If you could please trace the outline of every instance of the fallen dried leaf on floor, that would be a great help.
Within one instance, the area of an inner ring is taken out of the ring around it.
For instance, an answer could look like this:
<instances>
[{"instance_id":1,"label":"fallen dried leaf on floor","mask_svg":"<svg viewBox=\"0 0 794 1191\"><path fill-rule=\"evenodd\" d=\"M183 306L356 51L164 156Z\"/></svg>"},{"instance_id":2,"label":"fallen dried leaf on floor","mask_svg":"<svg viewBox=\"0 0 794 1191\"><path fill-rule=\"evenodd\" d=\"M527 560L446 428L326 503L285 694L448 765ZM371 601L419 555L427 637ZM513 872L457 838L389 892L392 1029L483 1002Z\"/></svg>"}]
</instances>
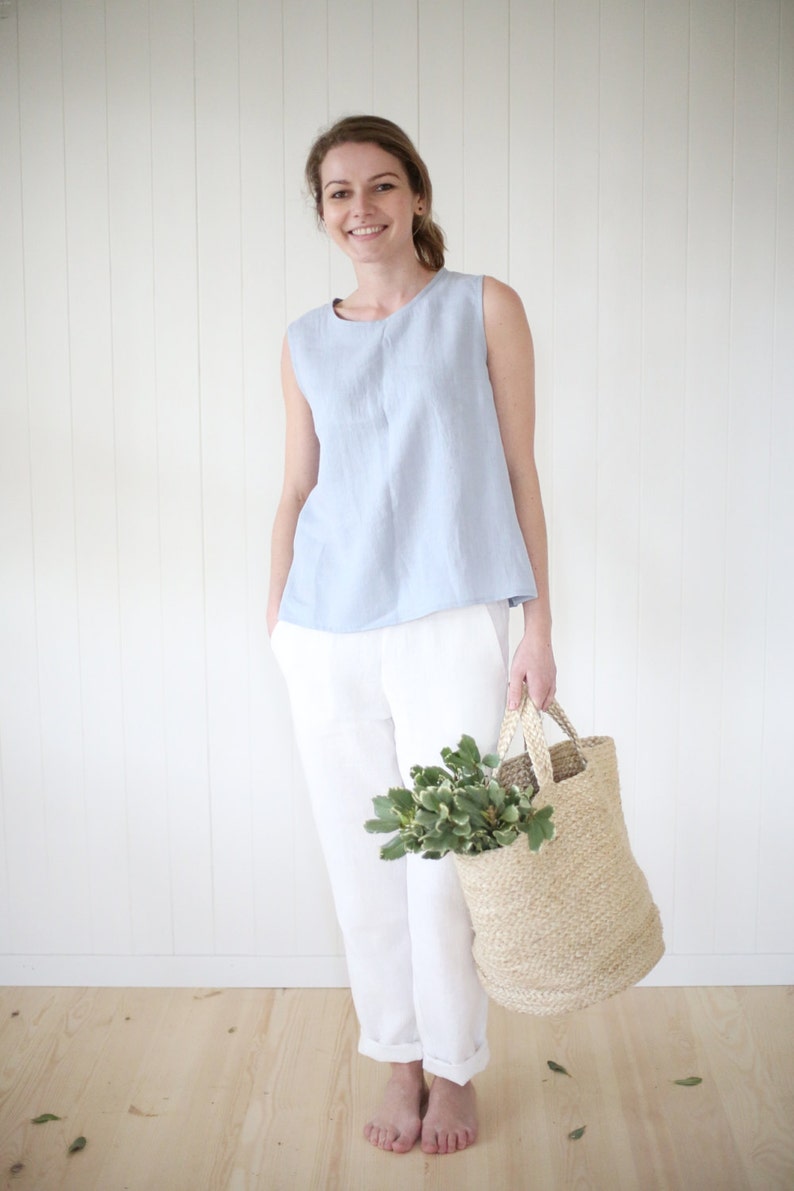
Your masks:
<instances>
[{"instance_id":1,"label":"fallen dried leaf on floor","mask_svg":"<svg viewBox=\"0 0 794 1191\"><path fill-rule=\"evenodd\" d=\"M547 1060L547 1065L551 1071L566 1075L570 1077L570 1073L562 1066L551 1060Z\"/></svg>"},{"instance_id":2,"label":"fallen dried leaf on floor","mask_svg":"<svg viewBox=\"0 0 794 1191\"><path fill-rule=\"evenodd\" d=\"M73 1141L68 1150L69 1154L80 1151L85 1148L87 1141L86 1137L80 1136Z\"/></svg>"},{"instance_id":3,"label":"fallen dried leaf on floor","mask_svg":"<svg viewBox=\"0 0 794 1191\"><path fill-rule=\"evenodd\" d=\"M683 1079L674 1080L673 1082L678 1085L687 1087L696 1086L703 1082L701 1077L695 1076L691 1076Z\"/></svg>"},{"instance_id":4,"label":"fallen dried leaf on floor","mask_svg":"<svg viewBox=\"0 0 794 1191\"><path fill-rule=\"evenodd\" d=\"M584 1134L587 1126L582 1126L578 1128L573 1130L567 1135L570 1140L577 1140L581 1138Z\"/></svg>"},{"instance_id":5,"label":"fallen dried leaf on floor","mask_svg":"<svg viewBox=\"0 0 794 1191\"><path fill-rule=\"evenodd\" d=\"M41 1124L53 1121L58 1121L62 1118L51 1113L44 1113L37 1117L32 1119L31 1123L36 1124Z\"/></svg>"}]
</instances>

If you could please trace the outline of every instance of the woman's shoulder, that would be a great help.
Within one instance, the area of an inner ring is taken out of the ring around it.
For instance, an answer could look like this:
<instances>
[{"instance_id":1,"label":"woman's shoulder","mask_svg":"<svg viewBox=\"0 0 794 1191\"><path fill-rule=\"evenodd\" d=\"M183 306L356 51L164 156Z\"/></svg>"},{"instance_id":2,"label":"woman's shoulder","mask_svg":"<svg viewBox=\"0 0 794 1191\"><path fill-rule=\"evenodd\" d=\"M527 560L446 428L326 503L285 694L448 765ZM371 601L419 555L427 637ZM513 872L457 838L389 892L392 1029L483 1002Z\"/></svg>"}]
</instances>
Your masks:
<instances>
[{"instance_id":1,"label":"woman's shoulder","mask_svg":"<svg viewBox=\"0 0 794 1191\"><path fill-rule=\"evenodd\" d=\"M483 279L483 308L486 319L492 318L499 321L517 319L522 320L526 317L523 302L517 291L509 285L491 276L485 275Z\"/></svg>"}]
</instances>

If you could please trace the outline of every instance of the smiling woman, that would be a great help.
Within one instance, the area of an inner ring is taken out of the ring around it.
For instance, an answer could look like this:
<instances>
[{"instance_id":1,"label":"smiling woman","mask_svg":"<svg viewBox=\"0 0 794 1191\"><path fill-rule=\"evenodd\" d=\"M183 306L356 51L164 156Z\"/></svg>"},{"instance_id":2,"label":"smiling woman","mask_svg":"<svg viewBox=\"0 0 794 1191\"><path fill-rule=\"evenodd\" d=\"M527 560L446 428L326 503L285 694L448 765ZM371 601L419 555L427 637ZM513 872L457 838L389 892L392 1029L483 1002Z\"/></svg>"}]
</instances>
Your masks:
<instances>
[{"instance_id":1,"label":"smiling woman","mask_svg":"<svg viewBox=\"0 0 794 1191\"><path fill-rule=\"evenodd\" d=\"M407 247L413 259L414 224L424 210L426 200L412 191L404 169L395 169L395 159L376 144L343 144L329 151L321 166L322 188L322 221L330 237L353 261L386 264L396 259L404 259Z\"/></svg>"},{"instance_id":2,"label":"smiling woman","mask_svg":"<svg viewBox=\"0 0 794 1191\"><path fill-rule=\"evenodd\" d=\"M416 258L434 272L443 267L445 246L443 233L432 217L432 185L426 165L405 133L391 122L374 116L355 116L338 121L314 143L307 160L305 174L309 191L314 201L318 220L322 224L325 216L324 201L327 186L337 177L343 189L350 184L346 174L341 175L330 169L333 151L342 147L365 146L385 154L385 164L380 167L402 184L407 183L409 191L420 201L411 225Z\"/></svg>"},{"instance_id":3,"label":"smiling woman","mask_svg":"<svg viewBox=\"0 0 794 1191\"><path fill-rule=\"evenodd\" d=\"M273 648L289 690L295 733L333 889L359 1025L361 1053L392 1066L383 1101L364 1127L369 1142L382 1149L405 1154L420 1139L425 1153L450 1153L473 1144L478 1130L473 1078L488 1064L487 1001L472 961L470 920L451 857L428 863L416 855L385 863L363 827L374 794L405 784L412 764L434 764L442 747L469 732L487 753L496 742L508 683L508 614L510 605L523 605L525 633L509 670L509 698L517 703L524 683L538 706L547 706L555 690L547 577L545 524L533 454L534 380L532 341L519 296L495 279L449 272L444 266L444 237L432 217L432 189L425 164L402 130L376 116L343 119L319 139L309 154L306 175L319 218L332 241L352 261L358 287L348 296L310 311L289 326L281 361L287 424L284 489L274 524L268 621Z\"/></svg>"}]
</instances>

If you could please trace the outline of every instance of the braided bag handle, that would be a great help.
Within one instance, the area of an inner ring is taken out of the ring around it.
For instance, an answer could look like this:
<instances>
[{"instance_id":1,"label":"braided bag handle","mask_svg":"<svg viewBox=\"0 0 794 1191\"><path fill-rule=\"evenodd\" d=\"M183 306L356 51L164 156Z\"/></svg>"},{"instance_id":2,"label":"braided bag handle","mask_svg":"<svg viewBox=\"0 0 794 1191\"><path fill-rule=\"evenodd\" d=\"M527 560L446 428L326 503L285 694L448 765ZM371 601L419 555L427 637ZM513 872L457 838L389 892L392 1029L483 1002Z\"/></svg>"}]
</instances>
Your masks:
<instances>
[{"instance_id":1,"label":"braided bag handle","mask_svg":"<svg viewBox=\"0 0 794 1191\"><path fill-rule=\"evenodd\" d=\"M541 787L554 781L552 760L542 727L542 714L531 701L524 686L521 701L518 708L506 710L498 738L497 751L499 758L503 763L520 721L526 749ZM546 712L552 718L571 740L584 765L586 760L579 736L560 704L553 700Z\"/></svg>"}]
</instances>

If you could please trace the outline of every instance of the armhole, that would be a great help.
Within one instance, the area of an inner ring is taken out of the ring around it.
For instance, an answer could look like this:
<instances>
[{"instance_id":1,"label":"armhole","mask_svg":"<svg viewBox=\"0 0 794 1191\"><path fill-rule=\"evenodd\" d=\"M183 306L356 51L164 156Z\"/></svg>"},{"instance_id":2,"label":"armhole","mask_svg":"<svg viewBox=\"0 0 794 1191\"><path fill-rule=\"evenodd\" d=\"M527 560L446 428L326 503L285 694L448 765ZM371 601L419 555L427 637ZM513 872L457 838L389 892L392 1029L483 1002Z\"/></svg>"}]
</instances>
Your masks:
<instances>
[{"instance_id":1,"label":"armhole","mask_svg":"<svg viewBox=\"0 0 794 1191\"><path fill-rule=\"evenodd\" d=\"M485 275L477 275L475 279L477 283L478 305L479 316L478 321L484 363L487 370L488 352L487 338L485 326L484 293Z\"/></svg>"}]
</instances>

